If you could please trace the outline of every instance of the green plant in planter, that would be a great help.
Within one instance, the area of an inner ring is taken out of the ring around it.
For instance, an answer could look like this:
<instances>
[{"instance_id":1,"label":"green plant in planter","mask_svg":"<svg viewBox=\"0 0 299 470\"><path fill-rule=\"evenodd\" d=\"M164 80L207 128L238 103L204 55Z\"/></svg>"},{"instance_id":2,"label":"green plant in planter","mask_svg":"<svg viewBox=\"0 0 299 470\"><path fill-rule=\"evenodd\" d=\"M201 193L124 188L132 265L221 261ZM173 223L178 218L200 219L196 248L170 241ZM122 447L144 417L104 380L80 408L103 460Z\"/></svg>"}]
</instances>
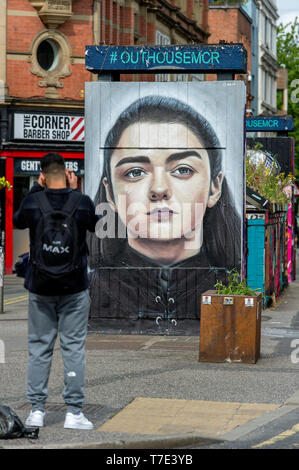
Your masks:
<instances>
[{"instance_id":1,"label":"green plant in planter","mask_svg":"<svg viewBox=\"0 0 299 470\"><path fill-rule=\"evenodd\" d=\"M254 290L247 286L247 283L245 279L240 282L240 275L238 271L234 268L233 270L229 271L228 278L228 286L224 285L221 281L216 282L214 286L216 290L218 295L237 295L252 296L256 296L259 289Z\"/></svg>"}]
</instances>

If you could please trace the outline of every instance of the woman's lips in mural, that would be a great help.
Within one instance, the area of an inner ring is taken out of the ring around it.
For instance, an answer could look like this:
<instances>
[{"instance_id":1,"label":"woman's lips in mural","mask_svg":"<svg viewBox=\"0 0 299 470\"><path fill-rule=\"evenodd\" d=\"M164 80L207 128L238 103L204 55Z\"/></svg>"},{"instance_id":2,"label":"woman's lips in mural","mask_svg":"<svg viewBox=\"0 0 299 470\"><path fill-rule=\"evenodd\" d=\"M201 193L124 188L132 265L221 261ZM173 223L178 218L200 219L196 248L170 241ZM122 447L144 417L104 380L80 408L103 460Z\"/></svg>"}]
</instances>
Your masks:
<instances>
[{"instance_id":1,"label":"woman's lips in mural","mask_svg":"<svg viewBox=\"0 0 299 470\"><path fill-rule=\"evenodd\" d=\"M159 220L157 221L168 220L174 215L172 214L178 214L178 212L177 212L172 209L168 207L162 206L164 207L157 207L147 213L147 215L151 217L153 220L153 218Z\"/></svg>"}]
</instances>

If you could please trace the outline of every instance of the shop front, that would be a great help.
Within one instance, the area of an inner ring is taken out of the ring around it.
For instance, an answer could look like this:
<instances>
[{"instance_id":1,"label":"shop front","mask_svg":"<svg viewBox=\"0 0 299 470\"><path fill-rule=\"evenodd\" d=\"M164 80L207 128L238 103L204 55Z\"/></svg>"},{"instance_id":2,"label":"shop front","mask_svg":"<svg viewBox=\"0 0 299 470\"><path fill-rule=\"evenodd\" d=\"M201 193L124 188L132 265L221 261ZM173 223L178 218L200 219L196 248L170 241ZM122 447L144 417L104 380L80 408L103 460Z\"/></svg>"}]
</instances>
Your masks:
<instances>
[{"instance_id":1,"label":"shop front","mask_svg":"<svg viewBox=\"0 0 299 470\"><path fill-rule=\"evenodd\" d=\"M29 229L19 230L14 227L12 221L13 215L18 209L22 201L39 176L41 159L47 152L58 152L64 157L67 168L73 170L78 178L78 186L83 192L84 188L84 117L63 113L21 112L10 113L9 125L10 129L10 140L0 152L2 158L5 162L5 177L13 186L12 190L6 192L4 205L5 219L4 235L5 253L5 271L7 275L13 273L14 267L20 256L29 251Z\"/></svg>"}]
</instances>

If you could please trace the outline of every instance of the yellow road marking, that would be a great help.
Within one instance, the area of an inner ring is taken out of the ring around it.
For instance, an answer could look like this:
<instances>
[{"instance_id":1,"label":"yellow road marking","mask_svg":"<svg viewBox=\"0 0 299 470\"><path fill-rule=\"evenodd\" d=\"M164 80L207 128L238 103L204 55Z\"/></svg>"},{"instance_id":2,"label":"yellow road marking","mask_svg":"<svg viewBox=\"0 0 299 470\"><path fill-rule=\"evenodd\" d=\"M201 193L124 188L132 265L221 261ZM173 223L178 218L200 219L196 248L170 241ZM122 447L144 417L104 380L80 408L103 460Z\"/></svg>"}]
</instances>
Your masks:
<instances>
[{"instance_id":1,"label":"yellow road marking","mask_svg":"<svg viewBox=\"0 0 299 470\"><path fill-rule=\"evenodd\" d=\"M4 302L4 305L8 305L19 302L24 302L22 301L28 300L28 294L26 295L21 296L13 298L12 298Z\"/></svg>"},{"instance_id":2,"label":"yellow road marking","mask_svg":"<svg viewBox=\"0 0 299 470\"><path fill-rule=\"evenodd\" d=\"M299 432L299 423L295 425L290 429L283 432L278 435L274 436L270 439L261 443L257 444L258 445L253 446L253 448L257 448L274 444L275 443L278 441L283 440Z\"/></svg>"}]
</instances>

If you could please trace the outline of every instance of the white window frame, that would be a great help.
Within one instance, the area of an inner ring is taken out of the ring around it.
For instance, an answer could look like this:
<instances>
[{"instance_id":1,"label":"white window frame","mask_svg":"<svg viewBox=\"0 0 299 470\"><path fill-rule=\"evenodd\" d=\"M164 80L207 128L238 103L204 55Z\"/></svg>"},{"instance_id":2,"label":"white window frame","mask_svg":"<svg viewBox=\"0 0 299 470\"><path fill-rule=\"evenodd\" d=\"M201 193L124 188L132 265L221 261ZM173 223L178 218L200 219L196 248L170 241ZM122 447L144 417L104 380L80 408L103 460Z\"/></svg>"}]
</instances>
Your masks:
<instances>
[{"instance_id":1,"label":"white window frame","mask_svg":"<svg viewBox=\"0 0 299 470\"><path fill-rule=\"evenodd\" d=\"M156 45L170 45L171 43L171 38L157 29L156 32ZM155 81L159 82L170 81L170 74L155 74Z\"/></svg>"}]
</instances>

